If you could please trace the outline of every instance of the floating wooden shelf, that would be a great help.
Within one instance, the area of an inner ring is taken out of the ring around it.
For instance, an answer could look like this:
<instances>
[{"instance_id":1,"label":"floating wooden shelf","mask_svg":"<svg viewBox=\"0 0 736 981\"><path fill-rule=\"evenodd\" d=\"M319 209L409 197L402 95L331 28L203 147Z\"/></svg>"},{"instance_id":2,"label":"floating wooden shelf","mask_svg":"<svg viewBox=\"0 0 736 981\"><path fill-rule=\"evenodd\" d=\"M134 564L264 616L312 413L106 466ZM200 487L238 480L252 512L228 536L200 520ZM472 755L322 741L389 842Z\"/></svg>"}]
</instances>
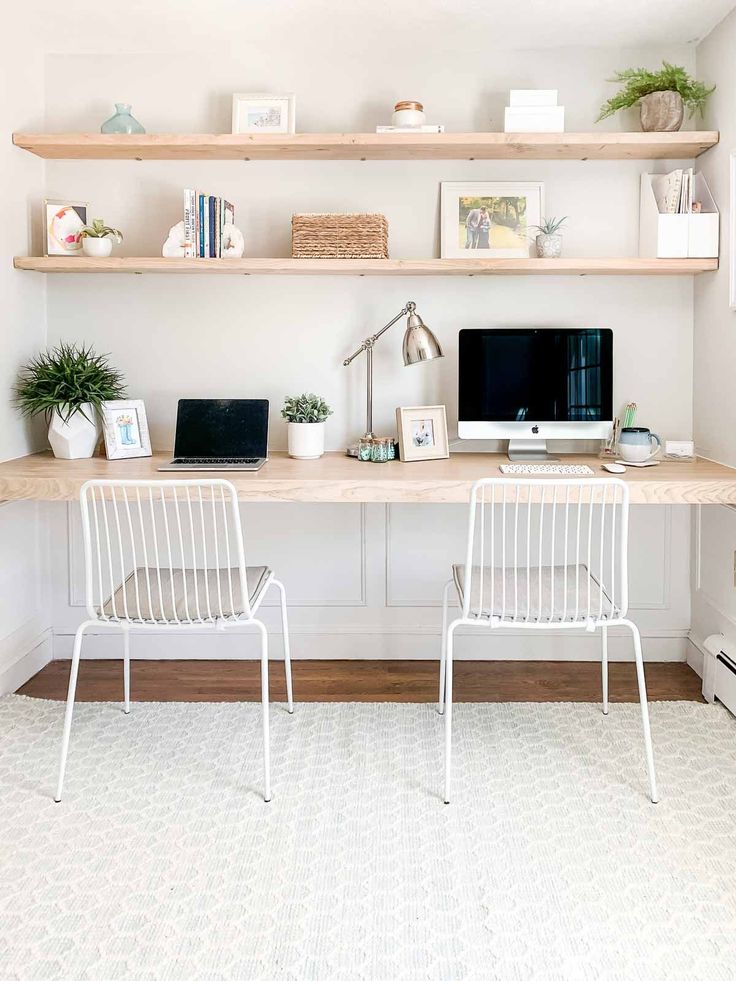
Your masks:
<instances>
[{"instance_id":1,"label":"floating wooden shelf","mask_svg":"<svg viewBox=\"0 0 736 981\"><path fill-rule=\"evenodd\" d=\"M111 135L95 133L51 134L13 134L15 145L46 159L189 160L274 160L279 159L372 160L527 159L574 160L688 158L697 156L718 142L719 134L711 131L689 132L667 133L624 133L618 132L515 134L500 133L388 134L317 134L263 135L259 134L129 135Z\"/></svg>"},{"instance_id":2,"label":"floating wooden shelf","mask_svg":"<svg viewBox=\"0 0 736 981\"><path fill-rule=\"evenodd\" d=\"M97 274L120 273L138 274L151 273L230 275L331 275L376 276L451 276L506 275L687 275L718 269L718 259L581 258L539 259L368 259L305 259L281 258L203 259L170 259L158 257L119 257L101 258L52 256L48 257L15 257L14 268L47 273Z\"/></svg>"}]
</instances>

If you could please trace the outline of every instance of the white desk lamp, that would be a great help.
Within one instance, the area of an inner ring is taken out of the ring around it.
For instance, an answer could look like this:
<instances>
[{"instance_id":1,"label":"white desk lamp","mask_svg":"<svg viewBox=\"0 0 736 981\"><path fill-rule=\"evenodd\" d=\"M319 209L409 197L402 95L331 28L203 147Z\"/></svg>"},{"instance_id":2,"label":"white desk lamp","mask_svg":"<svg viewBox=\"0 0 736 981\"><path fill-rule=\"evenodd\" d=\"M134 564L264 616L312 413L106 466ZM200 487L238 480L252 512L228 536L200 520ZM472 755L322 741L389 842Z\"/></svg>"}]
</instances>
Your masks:
<instances>
[{"instance_id":1,"label":"white desk lamp","mask_svg":"<svg viewBox=\"0 0 736 981\"><path fill-rule=\"evenodd\" d=\"M412 301L407 301L405 307L377 333L367 338L353 354L344 360L343 365L348 366L360 353L365 352L367 357L366 437L373 437L373 348L377 340L403 316L407 316L407 323L402 346L403 358L405 366L432 360L443 357L441 346L433 333L416 312L416 304ZM357 456L359 451L356 443L347 448L348 455Z\"/></svg>"}]
</instances>

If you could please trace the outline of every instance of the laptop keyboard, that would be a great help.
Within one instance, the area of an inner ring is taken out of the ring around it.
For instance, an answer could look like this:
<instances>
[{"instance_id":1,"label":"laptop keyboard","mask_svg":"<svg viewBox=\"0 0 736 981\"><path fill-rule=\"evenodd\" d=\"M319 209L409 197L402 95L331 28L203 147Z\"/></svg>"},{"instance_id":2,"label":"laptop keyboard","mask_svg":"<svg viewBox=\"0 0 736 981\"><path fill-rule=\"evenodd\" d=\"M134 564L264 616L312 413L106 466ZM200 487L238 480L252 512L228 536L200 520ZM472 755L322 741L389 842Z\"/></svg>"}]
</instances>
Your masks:
<instances>
[{"instance_id":1,"label":"laptop keyboard","mask_svg":"<svg viewBox=\"0 0 736 981\"><path fill-rule=\"evenodd\" d=\"M175 458L172 464L193 465L248 465L258 463L260 458L248 457L232 457L218 458L211 457L207 458Z\"/></svg>"}]
</instances>

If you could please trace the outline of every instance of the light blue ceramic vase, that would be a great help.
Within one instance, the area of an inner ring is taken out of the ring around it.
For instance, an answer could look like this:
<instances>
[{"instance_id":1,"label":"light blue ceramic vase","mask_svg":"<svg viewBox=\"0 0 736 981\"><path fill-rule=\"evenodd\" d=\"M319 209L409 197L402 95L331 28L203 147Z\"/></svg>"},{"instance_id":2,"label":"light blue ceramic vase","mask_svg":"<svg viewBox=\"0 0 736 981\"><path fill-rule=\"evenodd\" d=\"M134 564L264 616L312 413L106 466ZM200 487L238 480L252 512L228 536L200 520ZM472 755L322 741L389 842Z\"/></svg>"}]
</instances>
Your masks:
<instances>
[{"instance_id":1,"label":"light blue ceramic vase","mask_svg":"<svg viewBox=\"0 0 736 981\"><path fill-rule=\"evenodd\" d=\"M114 115L103 123L100 129L101 133L106 134L145 134L145 128L131 115L131 104L116 103L115 106L116 111Z\"/></svg>"}]
</instances>

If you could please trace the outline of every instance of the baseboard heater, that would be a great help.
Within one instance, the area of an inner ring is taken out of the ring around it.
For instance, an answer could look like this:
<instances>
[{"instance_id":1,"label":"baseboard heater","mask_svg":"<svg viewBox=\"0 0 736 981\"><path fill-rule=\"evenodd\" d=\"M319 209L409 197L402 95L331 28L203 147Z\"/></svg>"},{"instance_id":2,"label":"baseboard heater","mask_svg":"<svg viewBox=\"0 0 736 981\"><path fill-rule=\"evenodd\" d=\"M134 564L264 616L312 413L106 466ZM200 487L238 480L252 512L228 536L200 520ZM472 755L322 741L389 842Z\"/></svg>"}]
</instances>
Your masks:
<instances>
[{"instance_id":1,"label":"baseboard heater","mask_svg":"<svg viewBox=\"0 0 736 981\"><path fill-rule=\"evenodd\" d=\"M736 661L721 650L717 655L715 691L716 697L736 716Z\"/></svg>"}]
</instances>

